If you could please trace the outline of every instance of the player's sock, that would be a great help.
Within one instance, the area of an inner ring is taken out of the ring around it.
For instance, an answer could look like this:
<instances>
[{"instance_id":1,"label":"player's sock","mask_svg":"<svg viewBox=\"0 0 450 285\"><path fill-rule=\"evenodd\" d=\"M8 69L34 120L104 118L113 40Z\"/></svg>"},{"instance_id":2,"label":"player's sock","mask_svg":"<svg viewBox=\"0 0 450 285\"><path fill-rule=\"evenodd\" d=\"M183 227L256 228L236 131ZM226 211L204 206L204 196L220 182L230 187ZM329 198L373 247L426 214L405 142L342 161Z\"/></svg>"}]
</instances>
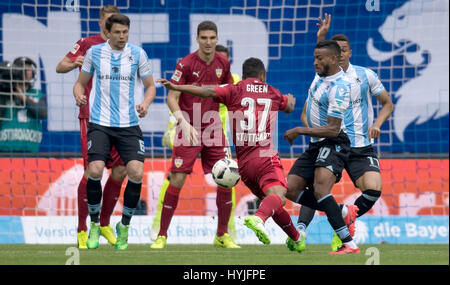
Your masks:
<instances>
[{"instance_id":1,"label":"player's sock","mask_svg":"<svg viewBox=\"0 0 450 285\"><path fill-rule=\"evenodd\" d=\"M128 179L128 182L124 192L124 201L123 208L122 217L121 221L122 225L126 226L130 224L130 221L135 211L135 210L140 198L140 194L142 185L142 181L139 182Z\"/></svg>"},{"instance_id":2,"label":"player's sock","mask_svg":"<svg viewBox=\"0 0 450 285\"><path fill-rule=\"evenodd\" d=\"M86 189L88 204L89 216L90 214L91 222L98 224L99 222L99 216L102 194L101 178L96 178L88 177L88 180L86 185Z\"/></svg>"},{"instance_id":3,"label":"player's sock","mask_svg":"<svg viewBox=\"0 0 450 285\"><path fill-rule=\"evenodd\" d=\"M267 219L273 215L274 213L278 211L280 207L283 207L283 203L280 197L276 194L271 194L263 199L255 215L256 216L258 217L265 223Z\"/></svg>"},{"instance_id":4,"label":"player's sock","mask_svg":"<svg viewBox=\"0 0 450 285\"><path fill-rule=\"evenodd\" d=\"M297 227L300 231L301 230L305 231L314 217L315 213L316 210L313 209L306 206L302 205L300 209L300 210L297 223Z\"/></svg>"},{"instance_id":5,"label":"player's sock","mask_svg":"<svg viewBox=\"0 0 450 285\"><path fill-rule=\"evenodd\" d=\"M357 218L363 215L370 210L379 198L381 195L381 191L373 190L370 189L363 191L361 195L358 197L354 203L358 208L359 209L357 214Z\"/></svg>"},{"instance_id":6,"label":"player's sock","mask_svg":"<svg viewBox=\"0 0 450 285\"><path fill-rule=\"evenodd\" d=\"M275 213L272 217L273 219L282 229L293 241L298 241L300 235L293 224L290 216L284 208L285 207L280 207Z\"/></svg>"},{"instance_id":7,"label":"player's sock","mask_svg":"<svg viewBox=\"0 0 450 285\"><path fill-rule=\"evenodd\" d=\"M334 198L330 193L317 201L320 207L323 208L327 216L329 222L332 227L343 243L346 243L352 241L352 238L342 216L342 212L339 206L336 202Z\"/></svg>"},{"instance_id":8,"label":"player's sock","mask_svg":"<svg viewBox=\"0 0 450 285\"><path fill-rule=\"evenodd\" d=\"M77 232L86 231L87 233L87 227L86 220L89 213L87 199L87 180L84 175L83 175L78 187L78 195L77 199L78 211L78 225Z\"/></svg>"},{"instance_id":9,"label":"player's sock","mask_svg":"<svg viewBox=\"0 0 450 285\"><path fill-rule=\"evenodd\" d=\"M167 231L174 213L176 209L178 203L179 195L181 188L174 187L172 184L170 184L165 194L161 216L160 230L158 235L167 237Z\"/></svg>"},{"instance_id":10,"label":"player's sock","mask_svg":"<svg viewBox=\"0 0 450 285\"><path fill-rule=\"evenodd\" d=\"M347 205L343 204L338 204L341 210L342 216L344 218L346 217L348 213L348 209Z\"/></svg>"},{"instance_id":11,"label":"player's sock","mask_svg":"<svg viewBox=\"0 0 450 285\"><path fill-rule=\"evenodd\" d=\"M216 206L217 204L218 214L218 221L217 236L224 236L222 235L228 232L228 220L229 222L232 206L232 193L231 189L221 188L223 187L217 187Z\"/></svg>"},{"instance_id":12,"label":"player's sock","mask_svg":"<svg viewBox=\"0 0 450 285\"><path fill-rule=\"evenodd\" d=\"M113 212L115 206L120 195L121 188L122 184L122 181L116 181L110 175L105 185L103 193L101 210L100 215L100 224L102 227L110 225L110 218Z\"/></svg>"}]
</instances>

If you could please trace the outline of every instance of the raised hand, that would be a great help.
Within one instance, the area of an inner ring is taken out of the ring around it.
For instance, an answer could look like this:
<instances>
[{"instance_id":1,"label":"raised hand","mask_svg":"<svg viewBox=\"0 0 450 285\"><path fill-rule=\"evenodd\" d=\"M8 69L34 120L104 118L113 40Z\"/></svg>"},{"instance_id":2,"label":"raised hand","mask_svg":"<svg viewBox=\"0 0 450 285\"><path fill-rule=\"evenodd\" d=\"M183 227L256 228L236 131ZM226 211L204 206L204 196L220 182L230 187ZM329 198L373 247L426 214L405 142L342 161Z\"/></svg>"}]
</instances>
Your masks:
<instances>
[{"instance_id":1,"label":"raised hand","mask_svg":"<svg viewBox=\"0 0 450 285\"><path fill-rule=\"evenodd\" d=\"M326 12L323 20L320 16L318 19L321 22L316 24L319 28L318 32L317 33L317 42L319 42L325 40L325 37L327 33L330 28L331 22L331 14L328 14Z\"/></svg>"}]
</instances>

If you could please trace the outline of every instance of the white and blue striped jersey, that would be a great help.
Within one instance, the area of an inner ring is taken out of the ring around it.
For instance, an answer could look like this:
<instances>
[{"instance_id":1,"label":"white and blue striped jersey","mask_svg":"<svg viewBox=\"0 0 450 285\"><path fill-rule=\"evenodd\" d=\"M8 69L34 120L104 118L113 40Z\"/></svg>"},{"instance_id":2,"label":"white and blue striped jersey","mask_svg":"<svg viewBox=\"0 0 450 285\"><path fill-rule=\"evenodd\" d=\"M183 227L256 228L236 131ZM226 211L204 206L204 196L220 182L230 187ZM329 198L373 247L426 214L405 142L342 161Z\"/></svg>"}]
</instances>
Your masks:
<instances>
[{"instance_id":1,"label":"white and blue striped jersey","mask_svg":"<svg viewBox=\"0 0 450 285\"><path fill-rule=\"evenodd\" d=\"M92 89L89 95L89 105L90 117L89 122L108 127L124 127L137 126L139 118L135 105L141 102L135 102L137 97L141 97L142 90L136 87L137 81L148 76L152 73L147 55L143 49L137 46L127 43L123 50L113 50L108 42L93 46L86 52L84 62L81 71L87 74L93 75Z\"/></svg>"},{"instance_id":2,"label":"white and blue striped jersey","mask_svg":"<svg viewBox=\"0 0 450 285\"><path fill-rule=\"evenodd\" d=\"M317 73L308 91L308 94L306 110L306 117L307 123L309 128L324 126L328 124L328 116L330 116L342 119L341 129L345 129L344 122L344 115L349 103L351 85L342 69L339 73L326 77L320 77ZM311 137L311 142L318 142L326 138L319 138Z\"/></svg>"},{"instance_id":3,"label":"white and blue striped jersey","mask_svg":"<svg viewBox=\"0 0 450 285\"><path fill-rule=\"evenodd\" d=\"M350 64L346 72L346 74L351 84L351 99L349 102L349 106L345 114L344 123L345 123L346 131L351 143L351 147L364 147L370 145L371 143L368 136L368 131L373 123L374 113L372 103L372 96L377 96L382 93L385 89L378 77L373 71L367 68L356 66Z\"/></svg>"}]
</instances>

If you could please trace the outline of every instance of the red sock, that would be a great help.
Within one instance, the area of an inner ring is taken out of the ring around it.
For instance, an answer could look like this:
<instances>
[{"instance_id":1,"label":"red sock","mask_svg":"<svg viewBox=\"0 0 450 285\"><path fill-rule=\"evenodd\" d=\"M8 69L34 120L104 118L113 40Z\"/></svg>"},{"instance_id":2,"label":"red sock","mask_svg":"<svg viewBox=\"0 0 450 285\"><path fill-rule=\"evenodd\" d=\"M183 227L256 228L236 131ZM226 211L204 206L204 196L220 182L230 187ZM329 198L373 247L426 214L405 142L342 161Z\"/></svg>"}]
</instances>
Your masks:
<instances>
[{"instance_id":1,"label":"red sock","mask_svg":"<svg viewBox=\"0 0 450 285\"><path fill-rule=\"evenodd\" d=\"M221 236L228 232L228 222L230 217L232 206L232 193L231 189L221 188L223 187L217 187L216 206L217 204L218 212L218 221L217 236Z\"/></svg>"},{"instance_id":2,"label":"red sock","mask_svg":"<svg viewBox=\"0 0 450 285\"><path fill-rule=\"evenodd\" d=\"M122 181L116 181L110 175L104 188L102 199L102 203L100 215L100 224L102 227L110 224L110 218L113 212L121 191Z\"/></svg>"},{"instance_id":3,"label":"red sock","mask_svg":"<svg viewBox=\"0 0 450 285\"><path fill-rule=\"evenodd\" d=\"M280 207L284 207L281 199L278 195L274 194L271 194L263 199L255 215L256 216L262 219L263 221L264 222L276 212L278 211Z\"/></svg>"},{"instance_id":4,"label":"red sock","mask_svg":"<svg viewBox=\"0 0 450 285\"><path fill-rule=\"evenodd\" d=\"M179 195L181 189L175 187L171 185L173 184L169 184L164 197L163 205L161 214L161 218L159 235L168 237L167 236L167 231L175 211L178 203Z\"/></svg>"},{"instance_id":5,"label":"red sock","mask_svg":"<svg viewBox=\"0 0 450 285\"><path fill-rule=\"evenodd\" d=\"M297 241L299 237L299 233L293 224L290 216L284 208L285 207L281 207L272 217L273 219L282 229L293 241Z\"/></svg>"},{"instance_id":6,"label":"red sock","mask_svg":"<svg viewBox=\"0 0 450 285\"><path fill-rule=\"evenodd\" d=\"M88 208L87 197L87 191L86 187L87 183L87 179L83 175L78 187L78 195L77 199L78 213L78 227L77 232L86 231L87 231L87 227L86 220L89 214Z\"/></svg>"}]
</instances>

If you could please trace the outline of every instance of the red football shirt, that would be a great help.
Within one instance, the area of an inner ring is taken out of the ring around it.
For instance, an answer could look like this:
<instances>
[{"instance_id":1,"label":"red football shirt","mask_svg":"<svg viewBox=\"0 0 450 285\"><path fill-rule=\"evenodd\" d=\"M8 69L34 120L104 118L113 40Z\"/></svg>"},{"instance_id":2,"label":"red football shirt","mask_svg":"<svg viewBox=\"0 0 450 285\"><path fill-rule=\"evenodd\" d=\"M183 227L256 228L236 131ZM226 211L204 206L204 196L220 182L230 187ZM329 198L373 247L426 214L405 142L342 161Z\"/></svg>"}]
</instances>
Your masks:
<instances>
[{"instance_id":1,"label":"red football shirt","mask_svg":"<svg viewBox=\"0 0 450 285\"><path fill-rule=\"evenodd\" d=\"M179 85L216 86L224 84L233 83L233 79L230 70L230 64L228 59L220 53L215 53L214 58L210 64L208 64L198 56L198 50L183 58L177 65L174 73L171 79L172 83ZM211 128L221 128L221 121L218 113L219 109L219 103L215 102L212 98L201 98L185 93L181 93L178 102L181 110L186 112L189 116L189 122L195 127L201 126L201 131L215 123ZM209 113L204 116L207 111L217 111L215 114Z\"/></svg>"},{"instance_id":2,"label":"red football shirt","mask_svg":"<svg viewBox=\"0 0 450 285\"><path fill-rule=\"evenodd\" d=\"M254 78L247 78L236 85L230 84L219 87L215 87L217 98L216 96L215 101L226 105L229 113L229 122L239 164L242 164L251 159L262 157L272 157L277 154L273 147L273 136L275 128L275 123L278 110L285 110L287 103L287 96L282 95L279 90Z\"/></svg>"},{"instance_id":3,"label":"red football shirt","mask_svg":"<svg viewBox=\"0 0 450 285\"><path fill-rule=\"evenodd\" d=\"M81 38L74 46L70 52L66 54L66 58L67 57L74 62L78 56L84 56L87 51L91 46L103 43L106 41L101 37L101 33L96 35L90 36L85 38ZM92 78L91 78L85 88L85 95L87 98L87 104L80 108L79 119L89 118L89 96L92 86Z\"/></svg>"}]
</instances>

